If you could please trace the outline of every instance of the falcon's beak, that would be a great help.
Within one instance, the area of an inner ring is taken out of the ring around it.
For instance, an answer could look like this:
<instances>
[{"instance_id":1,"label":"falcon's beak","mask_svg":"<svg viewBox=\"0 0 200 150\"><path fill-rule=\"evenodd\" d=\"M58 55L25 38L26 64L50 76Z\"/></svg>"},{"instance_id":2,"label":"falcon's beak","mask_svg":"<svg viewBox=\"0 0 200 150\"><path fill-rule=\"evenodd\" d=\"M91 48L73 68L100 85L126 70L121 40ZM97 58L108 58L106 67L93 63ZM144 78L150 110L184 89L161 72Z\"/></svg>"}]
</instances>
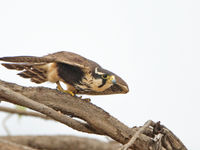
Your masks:
<instances>
[{"instance_id":1,"label":"falcon's beak","mask_svg":"<svg viewBox=\"0 0 200 150\"><path fill-rule=\"evenodd\" d=\"M129 91L128 85L126 84L115 83L122 89L122 93L128 93Z\"/></svg>"},{"instance_id":2,"label":"falcon's beak","mask_svg":"<svg viewBox=\"0 0 200 150\"><path fill-rule=\"evenodd\" d=\"M120 90L119 89L120 92L118 93L124 93L124 94L129 92L129 89L127 83L122 79L118 76L115 76L116 80L116 83L112 86L116 85L114 86L116 87L117 85L118 87ZM117 91L117 90L116 89L116 91ZM113 88L114 88L114 87L113 87Z\"/></svg>"},{"instance_id":3,"label":"falcon's beak","mask_svg":"<svg viewBox=\"0 0 200 150\"><path fill-rule=\"evenodd\" d=\"M111 83L115 84L116 82L115 76L114 75L110 75L112 76L109 76L108 81Z\"/></svg>"}]
</instances>

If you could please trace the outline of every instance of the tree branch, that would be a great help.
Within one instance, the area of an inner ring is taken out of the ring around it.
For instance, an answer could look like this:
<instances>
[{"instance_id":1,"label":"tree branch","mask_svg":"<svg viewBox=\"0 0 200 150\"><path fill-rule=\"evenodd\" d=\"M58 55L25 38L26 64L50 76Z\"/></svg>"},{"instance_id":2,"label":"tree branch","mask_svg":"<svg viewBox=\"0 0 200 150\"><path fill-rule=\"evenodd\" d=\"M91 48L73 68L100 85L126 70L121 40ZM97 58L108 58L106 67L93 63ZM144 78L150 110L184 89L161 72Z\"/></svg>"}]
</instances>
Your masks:
<instances>
[{"instance_id":1,"label":"tree branch","mask_svg":"<svg viewBox=\"0 0 200 150\"><path fill-rule=\"evenodd\" d=\"M96 131L91 131L90 127L85 124L71 118L49 107L43 104L37 102L17 92L13 91L6 87L3 87L1 84L0 87L0 95L5 101L9 102L26 107L27 107L34 110L44 114L54 119L55 120L65 124L77 130L89 133L93 133Z\"/></svg>"},{"instance_id":2,"label":"tree branch","mask_svg":"<svg viewBox=\"0 0 200 150\"><path fill-rule=\"evenodd\" d=\"M134 135L127 144L123 145L120 149L121 150L128 150L130 146L131 147L133 145L137 138L139 138L140 134L142 134L145 130L147 128L151 125L152 121L150 120L148 121L144 124L145 125L141 127Z\"/></svg>"},{"instance_id":3,"label":"tree branch","mask_svg":"<svg viewBox=\"0 0 200 150\"><path fill-rule=\"evenodd\" d=\"M11 142L6 140L0 139L0 149L3 150L38 150L36 149L35 149L22 145L14 143Z\"/></svg>"},{"instance_id":4,"label":"tree branch","mask_svg":"<svg viewBox=\"0 0 200 150\"><path fill-rule=\"evenodd\" d=\"M9 137L11 136L7 136L3 137L0 137L0 139L7 140L11 142L23 145L41 150L45 149L46 150L116 150L119 146L119 144L117 143L113 143L103 142L98 140L87 138L78 137L74 136L15 136Z\"/></svg>"},{"instance_id":5,"label":"tree branch","mask_svg":"<svg viewBox=\"0 0 200 150\"><path fill-rule=\"evenodd\" d=\"M91 103L86 102L76 97L71 96L52 89L41 87L25 87L17 85L12 83L8 83L0 80L0 97L5 101L24 106L39 112L48 116L59 122L63 123L76 130L89 133L101 134L106 135L119 142L123 144L127 143L138 130L138 128L132 129L128 127L106 112L100 108L96 106ZM154 150L157 144L157 143L153 141L152 137L147 136L141 133L137 139L131 147L135 150L148 150L150 149ZM78 121L71 118L73 116L81 119L87 123L83 123ZM186 149L184 145L180 142L177 142L181 147ZM154 135L152 127L147 129L153 132L151 133ZM70 118L66 115L72 116ZM176 140L176 138L173 139Z\"/></svg>"},{"instance_id":6,"label":"tree branch","mask_svg":"<svg viewBox=\"0 0 200 150\"><path fill-rule=\"evenodd\" d=\"M5 112L11 114L16 114L26 116L37 117L38 119L38 117L46 120L50 120L50 118L42 114L34 112L23 110L16 109L7 107L4 107L0 106L0 112Z\"/></svg>"}]
</instances>

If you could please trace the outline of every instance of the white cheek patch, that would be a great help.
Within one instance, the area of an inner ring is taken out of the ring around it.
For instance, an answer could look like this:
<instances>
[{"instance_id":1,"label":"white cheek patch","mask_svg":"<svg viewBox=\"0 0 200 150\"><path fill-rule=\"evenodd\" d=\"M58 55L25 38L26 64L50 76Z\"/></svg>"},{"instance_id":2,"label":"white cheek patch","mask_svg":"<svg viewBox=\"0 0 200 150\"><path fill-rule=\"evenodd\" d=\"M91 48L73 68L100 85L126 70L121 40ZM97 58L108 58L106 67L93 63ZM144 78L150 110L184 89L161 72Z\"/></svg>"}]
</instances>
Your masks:
<instances>
[{"instance_id":1,"label":"white cheek patch","mask_svg":"<svg viewBox=\"0 0 200 150\"><path fill-rule=\"evenodd\" d=\"M99 75L104 75L104 73L98 71L98 67L95 68L95 73Z\"/></svg>"}]
</instances>

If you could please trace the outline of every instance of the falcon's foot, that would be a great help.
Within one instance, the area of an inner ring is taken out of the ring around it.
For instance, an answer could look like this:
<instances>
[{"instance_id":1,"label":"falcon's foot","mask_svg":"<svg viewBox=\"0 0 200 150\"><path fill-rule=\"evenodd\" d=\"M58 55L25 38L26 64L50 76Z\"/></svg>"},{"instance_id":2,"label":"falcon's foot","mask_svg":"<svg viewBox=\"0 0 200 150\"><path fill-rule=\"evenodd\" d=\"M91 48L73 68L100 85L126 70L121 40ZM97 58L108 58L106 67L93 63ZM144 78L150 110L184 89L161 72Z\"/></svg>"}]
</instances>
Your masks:
<instances>
[{"instance_id":1,"label":"falcon's foot","mask_svg":"<svg viewBox=\"0 0 200 150\"><path fill-rule=\"evenodd\" d=\"M55 83L57 84L57 89L62 92L65 93L67 93L71 95L71 96L75 96L75 95L72 91L66 90L64 90L61 86L59 82Z\"/></svg>"},{"instance_id":2,"label":"falcon's foot","mask_svg":"<svg viewBox=\"0 0 200 150\"><path fill-rule=\"evenodd\" d=\"M59 82L55 83L57 84L57 90L58 90L64 93L70 94L72 96L76 96L76 97L81 99L82 100L86 102L90 102L92 100L89 98L82 98L82 96L80 96L74 95L76 94L69 90L64 90L60 84Z\"/></svg>"}]
</instances>

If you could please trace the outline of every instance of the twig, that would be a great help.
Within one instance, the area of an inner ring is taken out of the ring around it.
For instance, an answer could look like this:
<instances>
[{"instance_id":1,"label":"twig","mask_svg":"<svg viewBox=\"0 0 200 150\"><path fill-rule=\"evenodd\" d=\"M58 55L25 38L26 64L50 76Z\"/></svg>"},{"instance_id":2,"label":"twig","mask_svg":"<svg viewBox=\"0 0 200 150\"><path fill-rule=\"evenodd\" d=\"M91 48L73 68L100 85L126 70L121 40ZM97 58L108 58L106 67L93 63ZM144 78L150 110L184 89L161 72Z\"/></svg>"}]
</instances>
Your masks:
<instances>
[{"instance_id":1,"label":"twig","mask_svg":"<svg viewBox=\"0 0 200 150\"><path fill-rule=\"evenodd\" d=\"M9 119L12 117L12 114L8 114L4 119L3 118L2 125L8 136L9 135L10 137L11 134L9 130L6 125L6 123L8 120Z\"/></svg>"},{"instance_id":2,"label":"twig","mask_svg":"<svg viewBox=\"0 0 200 150\"><path fill-rule=\"evenodd\" d=\"M22 110L10 108L8 107L4 107L0 106L0 112L4 112L12 114L16 114L26 116L37 117L47 120L52 119L42 114L34 112Z\"/></svg>"},{"instance_id":3,"label":"twig","mask_svg":"<svg viewBox=\"0 0 200 150\"><path fill-rule=\"evenodd\" d=\"M141 127L133 136L128 143L122 146L119 150L128 150L128 148L129 148L133 145L137 138L139 138L140 134L142 134L146 128L147 128L151 125L152 121L151 120L147 121L144 125L144 126Z\"/></svg>"},{"instance_id":4,"label":"twig","mask_svg":"<svg viewBox=\"0 0 200 150\"><path fill-rule=\"evenodd\" d=\"M159 134L155 136L153 140L156 142L157 142L157 144L155 148L157 150L162 150L162 144L161 139L162 141L163 134L159 133Z\"/></svg>"}]
</instances>

